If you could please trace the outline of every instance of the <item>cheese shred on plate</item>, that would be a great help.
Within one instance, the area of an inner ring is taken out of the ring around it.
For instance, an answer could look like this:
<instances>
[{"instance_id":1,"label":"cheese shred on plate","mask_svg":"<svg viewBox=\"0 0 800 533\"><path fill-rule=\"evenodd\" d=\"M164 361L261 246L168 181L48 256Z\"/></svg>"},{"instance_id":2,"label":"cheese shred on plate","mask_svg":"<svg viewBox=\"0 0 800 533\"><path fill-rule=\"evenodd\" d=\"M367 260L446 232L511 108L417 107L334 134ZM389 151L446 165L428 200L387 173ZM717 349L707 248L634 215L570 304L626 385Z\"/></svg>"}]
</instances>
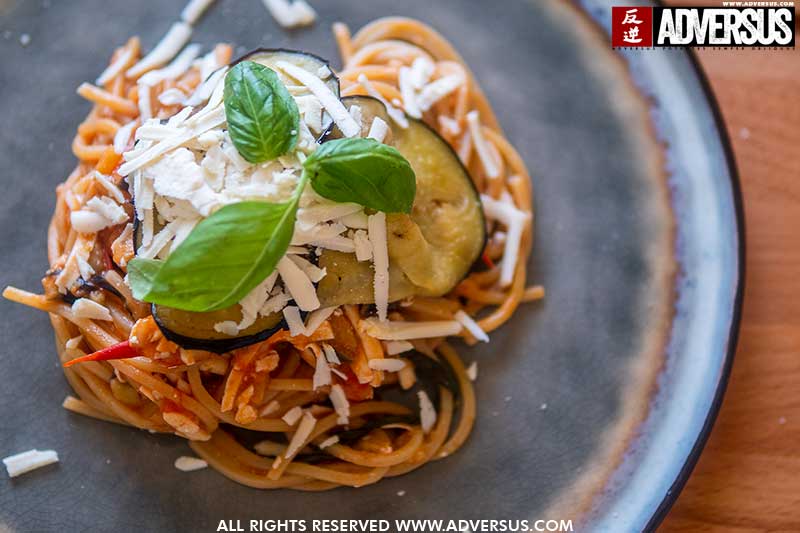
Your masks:
<instances>
[{"instance_id":1,"label":"cheese shred on plate","mask_svg":"<svg viewBox=\"0 0 800 533\"><path fill-rule=\"evenodd\" d=\"M57 453L52 450L39 450L34 449L4 458L3 462L7 470L9 477L15 477L45 466L59 461Z\"/></svg>"}]
</instances>

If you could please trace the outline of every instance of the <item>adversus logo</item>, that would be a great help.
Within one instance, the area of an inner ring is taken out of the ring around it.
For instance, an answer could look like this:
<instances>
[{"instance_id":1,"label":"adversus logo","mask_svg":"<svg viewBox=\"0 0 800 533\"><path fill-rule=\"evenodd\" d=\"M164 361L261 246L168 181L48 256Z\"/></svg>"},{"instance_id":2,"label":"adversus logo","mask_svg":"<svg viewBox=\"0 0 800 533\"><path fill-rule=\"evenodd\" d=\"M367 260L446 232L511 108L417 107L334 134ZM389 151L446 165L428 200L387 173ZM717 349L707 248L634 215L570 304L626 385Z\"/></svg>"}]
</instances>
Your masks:
<instances>
[{"instance_id":1,"label":"adversus logo","mask_svg":"<svg viewBox=\"0 0 800 533\"><path fill-rule=\"evenodd\" d=\"M795 8L791 7L723 7L719 8L709 7L676 8L658 7L618 7L612 7L612 47L665 47L688 46L719 47L794 47Z\"/></svg>"}]
</instances>

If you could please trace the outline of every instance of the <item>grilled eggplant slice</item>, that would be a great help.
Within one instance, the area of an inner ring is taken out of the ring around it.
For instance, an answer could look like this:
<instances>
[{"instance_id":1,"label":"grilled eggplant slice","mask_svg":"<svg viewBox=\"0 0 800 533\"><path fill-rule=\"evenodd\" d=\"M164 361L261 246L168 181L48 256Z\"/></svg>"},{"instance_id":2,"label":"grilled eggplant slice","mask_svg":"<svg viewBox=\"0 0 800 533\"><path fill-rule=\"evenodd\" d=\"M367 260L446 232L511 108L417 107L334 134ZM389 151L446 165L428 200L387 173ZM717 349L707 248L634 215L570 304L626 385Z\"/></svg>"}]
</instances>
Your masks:
<instances>
[{"instance_id":1,"label":"grilled eggplant slice","mask_svg":"<svg viewBox=\"0 0 800 533\"><path fill-rule=\"evenodd\" d=\"M469 272L485 247L486 229L480 197L468 173L448 143L422 121L408 117L409 128L401 128L390 119L383 104L372 97L356 96L341 99L346 107L359 106L362 118L362 136L366 136L375 117L381 117L391 128L384 142L395 147L408 159L416 174L417 192L411 215L396 213L387 215L388 250L390 257L390 302L413 295L440 296L452 290ZM320 267L327 268L327 275L319 284L318 295L323 305L336 305L344 303L374 303L372 284L373 273L370 262L356 262L354 255L325 250L319 258ZM341 138L341 133L333 126L325 139Z\"/></svg>"}]
</instances>

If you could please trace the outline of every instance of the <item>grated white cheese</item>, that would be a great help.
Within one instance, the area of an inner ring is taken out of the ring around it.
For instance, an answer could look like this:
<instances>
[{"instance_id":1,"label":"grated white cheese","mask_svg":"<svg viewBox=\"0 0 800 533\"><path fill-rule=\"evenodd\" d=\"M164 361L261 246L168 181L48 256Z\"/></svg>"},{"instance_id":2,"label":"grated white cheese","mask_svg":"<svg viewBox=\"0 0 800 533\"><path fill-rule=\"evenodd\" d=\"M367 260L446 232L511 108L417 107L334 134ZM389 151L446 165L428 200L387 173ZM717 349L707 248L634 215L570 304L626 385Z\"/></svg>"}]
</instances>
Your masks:
<instances>
[{"instance_id":1,"label":"grated white cheese","mask_svg":"<svg viewBox=\"0 0 800 533\"><path fill-rule=\"evenodd\" d=\"M350 410L350 404L343 389L340 384L336 384L331 387L330 398L335 411L338 414L337 423L341 425L345 425L349 422Z\"/></svg>"},{"instance_id":2,"label":"grated white cheese","mask_svg":"<svg viewBox=\"0 0 800 533\"><path fill-rule=\"evenodd\" d=\"M92 319L96 320L111 321L112 317L108 309L104 306L87 298L79 298L74 301L71 307L72 312L76 318Z\"/></svg>"},{"instance_id":3,"label":"grated white cheese","mask_svg":"<svg viewBox=\"0 0 800 533\"><path fill-rule=\"evenodd\" d=\"M322 348L328 363L337 365L342 364L334 348L330 345L326 343L322 343Z\"/></svg>"},{"instance_id":4,"label":"grated white cheese","mask_svg":"<svg viewBox=\"0 0 800 533\"><path fill-rule=\"evenodd\" d=\"M93 177L111 196L115 201L121 204L125 202L125 198L119 188L110 181L109 176L106 176L97 171L94 171Z\"/></svg>"},{"instance_id":5,"label":"grated white cheese","mask_svg":"<svg viewBox=\"0 0 800 533\"><path fill-rule=\"evenodd\" d=\"M473 382L477 380L478 374L478 363L475 361L470 364L470 365L466 370L467 377Z\"/></svg>"},{"instance_id":6,"label":"grated white cheese","mask_svg":"<svg viewBox=\"0 0 800 533\"><path fill-rule=\"evenodd\" d=\"M338 222L344 225L348 228L359 229L368 229L368 218L366 214L361 209L361 211L340 217L338 220Z\"/></svg>"},{"instance_id":7,"label":"grated white cheese","mask_svg":"<svg viewBox=\"0 0 800 533\"><path fill-rule=\"evenodd\" d=\"M223 86L225 85L220 83L227 72L227 67L224 67L217 70L202 82L185 102L185 105L196 106L203 102L207 101L218 86Z\"/></svg>"},{"instance_id":8,"label":"grated white cheese","mask_svg":"<svg viewBox=\"0 0 800 533\"><path fill-rule=\"evenodd\" d=\"M117 76L126 68L129 66L134 57L132 48L129 48L119 55L117 59L113 62L100 74L95 83L99 86L103 86Z\"/></svg>"},{"instance_id":9,"label":"grated white cheese","mask_svg":"<svg viewBox=\"0 0 800 533\"><path fill-rule=\"evenodd\" d=\"M389 268L388 247L386 223L386 215L382 212L378 212L368 217L368 229L369 239L372 249L374 271L374 295L379 321L386 321L387 317L389 284Z\"/></svg>"},{"instance_id":10,"label":"grated white cheese","mask_svg":"<svg viewBox=\"0 0 800 533\"><path fill-rule=\"evenodd\" d=\"M435 65L428 58L421 56L414 60L411 67L411 82L413 87L418 90L423 88L435 71Z\"/></svg>"},{"instance_id":11,"label":"grated white cheese","mask_svg":"<svg viewBox=\"0 0 800 533\"><path fill-rule=\"evenodd\" d=\"M174 465L175 468L184 472L189 472L198 470L203 469L208 467L208 463L204 460L200 458L188 456L181 456L175 460Z\"/></svg>"},{"instance_id":12,"label":"grated white cheese","mask_svg":"<svg viewBox=\"0 0 800 533\"><path fill-rule=\"evenodd\" d=\"M181 19L189 25L194 25L214 1L215 0L190 0L181 12Z\"/></svg>"},{"instance_id":13,"label":"grated white cheese","mask_svg":"<svg viewBox=\"0 0 800 533\"><path fill-rule=\"evenodd\" d=\"M411 69L408 67L400 67L398 75L398 83L403 102L403 106L407 114L415 118L421 118L422 114L421 110L416 101L416 92L412 80Z\"/></svg>"},{"instance_id":14,"label":"grated white cheese","mask_svg":"<svg viewBox=\"0 0 800 533\"><path fill-rule=\"evenodd\" d=\"M102 216L91 211L83 210L70 212L70 222L72 226L77 232L85 234L95 233L109 226L113 225L113 223Z\"/></svg>"},{"instance_id":15,"label":"grated white cheese","mask_svg":"<svg viewBox=\"0 0 800 533\"><path fill-rule=\"evenodd\" d=\"M214 330L220 333L230 336L235 336L238 334L239 330L237 323L229 320L220 322L214 324Z\"/></svg>"},{"instance_id":16,"label":"grated white cheese","mask_svg":"<svg viewBox=\"0 0 800 533\"><path fill-rule=\"evenodd\" d=\"M283 314L288 326L289 326L291 336L296 336L303 335L305 331L305 327L302 320L298 307L294 306L288 306L283 309Z\"/></svg>"},{"instance_id":17,"label":"grated white cheese","mask_svg":"<svg viewBox=\"0 0 800 533\"><path fill-rule=\"evenodd\" d=\"M164 91L159 94L157 98L159 102L163 105L168 106L183 104L187 96L177 87L173 87Z\"/></svg>"},{"instance_id":18,"label":"grated white cheese","mask_svg":"<svg viewBox=\"0 0 800 533\"><path fill-rule=\"evenodd\" d=\"M361 132L361 128L355 121L341 102L326 84L318 77L304 69L284 61L278 61L275 66L304 85L314 94L346 137L353 137L358 136Z\"/></svg>"},{"instance_id":19,"label":"grated white cheese","mask_svg":"<svg viewBox=\"0 0 800 533\"><path fill-rule=\"evenodd\" d=\"M70 349L76 349L82 341L83 337L81 334L77 336L69 339L65 344L65 348Z\"/></svg>"},{"instance_id":20,"label":"grated white cheese","mask_svg":"<svg viewBox=\"0 0 800 533\"><path fill-rule=\"evenodd\" d=\"M4 458L3 462L7 470L9 477L15 477L45 466L59 461L57 453L52 450L41 450L32 449L25 452L20 453Z\"/></svg>"},{"instance_id":21,"label":"grated white cheese","mask_svg":"<svg viewBox=\"0 0 800 533\"><path fill-rule=\"evenodd\" d=\"M191 37L192 29L190 25L183 22L177 22L172 25L165 36L159 42L146 56L126 71L126 76L130 78L135 78L152 69L160 66L171 60L183 47Z\"/></svg>"},{"instance_id":22,"label":"grated white cheese","mask_svg":"<svg viewBox=\"0 0 800 533\"><path fill-rule=\"evenodd\" d=\"M299 406L295 406L289 410L283 415L282 420L290 426L296 425L303 415L303 409Z\"/></svg>"},{"instance_id":23,"label":"grated white cheese","mask_svg":"<svg viewBox=\"0 0 800 533\"><path fill-rule=\"evenodd\" d=\"M387 123L379 117L375 116L369 130L367 137L374 139L379 142L383 142L389 130Z\"/></svg>"},{"instance_id":24,"label":"grated white cheese","mask_svg":"<svg viewBox=\"0 0 800 533\"><path fill-rule=\"evenodd\" d=\"M70 217L71 224L76 231L86 234L95 233L105 228L124 222L128 220L128 216L124 209L120 206L111 198L104 196L102 197L94 197L87 201L83 209L71 212Z\"/></svg>"},{"instance_id":25,"label":"grated white cheese","mask_svg":"<svg viewBox=\"0 0 800 533\"><path fill-rule=\"evenodd\" d=\"M312 7L304 0L295 0L291 3L287 0L263 0L264 5L278 24L285 28L294 28L313 24L316 18L316 13Z\"/></svg>"},{"instance_id":26,"label":"grated white cheese","mask_svg":"<svg viewBox=\"0 0 800 533\"><path fill-rule=\"evenodd\" d=\"M306 441L310 436L316 424L316 419L307 410L303 416L298 427L291 440L284 454L283 458L288 458L293 456L300 451Z\"/></svg>"},{"instance_id":27,"label":"grated white cheese","mask_svg":"<svg viewBox=\"0 0 800 533\"><path fill-rule=\"evenodd\" d=\"M318 224L333 221L349 215L363 211L363 207L354 203L344 203L326 202L300 208L297 212L297 222L302 224L310 228Z\"/></svg>"},{"instance_id":28,"label":"grated white cheese","mask_svg":"<svg viewBox=\"0 0 800 533\"><path fill-rule=\"evenodd\" d=\"M390 118L402 128L408 128L409 123L405 116L404 112L391 104L379 93L369 81L367 77L362 73L357 78L360 85L362 85L370 96L377 99L383 103Z\"/></svg>"},{"instance_id":29,"label":"grated white cheese","mask_svg":"<svg viewBox=\"0 0 800 533\"><path fill-rule=\"evenodd\" d=\"M336 308L335 306L331 306L317 309L308 315L305 327L305 335L310 336L332 315Z\"/></svg>"},{"instance_id":30,"label":"grated white cheese","mask_svg":"<svg viewBox=\"0 0 800 533\"><path fill-rule=\"evenodd\" d=\"M522 235L525 225L530 218L530 214L516 208L511 201L504 201L496 200L488 195L481 194L481 199L486 216L491 219L499 221L507 227L507 232L504 245L503 259L501 266L500 285L505 288L512 283L514 272L518 258Z\"/></svg>"},{"instance_id":31,"label":"grated white cheese","mask_svg":"<svg viewBox=\"0 0 800 533\"><path fill-rule=\"evenodd\" d=\"M316 362L315 371L313 375L313 389L316 390L321 387L331 384L331 371L329 366L322 351L318 351L316 358Z\"/></svg>"},{"instance_id":32,"label":"grated white cheese","mask_svg":"<svg viewBox=\"0 0 800 533\"><path fill-rule=\"evenodd\" d=\"M277 265L277 269L285 286L300 309L306 311L312 311L320 307L320 303L317 296L316 291L309 277L288 257L284 256L279 261Z\"/></svg>"},{"instance_id":33,"label":"grated white cheese","mask_svg":"<svg viewBox=\"0 0 800 533\"><path fill-rule=\"evenodd\" d=\"M86 202L85 207L96 213L101 215L114 224L119 224L128 220L128 216L124 209L110 197L104 196L97 196L90 199Z\"/></svg>"},{"instance_id":34,"label":"grated white cheese","mask_svg":"<svg viewBox=\"0 0 800 533\"><path fill-rule=\"evenodd\" d=\"M471 139L485 172L489 178L494 179L499 178L499 169L489 146L483 134L482 126L479 119L479 114L477 110L473 110L466 115L468 125Z\"/></svg>"},{"instance_id":35,"label":"grated white cheese","mask_svg":"<svg viewBox=\"0 0 800 533\"><path fill-rule=\"evenodd\" d=\"M416 104L419 108L423 112L428 110L436 103L449 95L463 85L464 79L462 76L453 74L441 78L425 86L420 92L416 99Z\"/></svg>"},{"instance_id":36,"label":"grated white cheese","mask_svg":"<svg viewBox=\"0 0 800 533\"><path fill-rule=\"evenodd\" d=\"M407 352L413 350L415 346L407 341L402 340L398 341L385 341L384 346L385 350L388 355L395 355Z\"/></svg>"},{"instance_id":37,"label":"grated white cheese","mask_svg":"<svg viewBox=\"0 0 800 533\"><path fill-rule=\"evenodd\" d=\"M288 255L289 259L297 265L308 277L312 283L317 283L326 276L326 269L318 267L309 261L296 254L291 255Z\"/></svg>"},{"instance_id":38,"label":"grated white cheese","mask_svg":"<svg viewBox=\"0 0 800 533\"><path fill-rule=\"evenodd\" d=\"M420 406L420 416L421 426L424 433L429 433L436 423L437 417L437 413L430 399L425 391L421 390L417 392Z\"/></svg>"},{"instance_id":39,"label":"grated white cheese","mask_svg":"<svg viewBox=\"0 0 800 533\"><path fill-rule=\"evenodd\" d=\"M133 131L137 126L138 122L134 120L120 127L115 134L113 142L114 151L118 154L122 154L128 146Z\"/></svg>"},{"instance_id":40,"label":"grated white cheese","mask_svg":"<svg viewBox=\"0 0 800 533\"><path fill-rule=\"evenodd\" d=\"M422 339L451 336L460 333L463 327L458 321L428 321L418 322L388 321L382 322L373 318L369 318L362 321L366 333L374 338L382 340L403 340Z\"/></svg>"},{"instance_id":41,"label":"grated white cheese","mask_svg":"<svg viewBox=\"0 0 800 533\"><path fill-rule=\"evenodd\" d=\"M464 326L464 328L470 332L477 340L484 342L489 342L489 338L485 331L481 328L475 320L462 310L459 310L455 315L455 319Z\"/></svg>"},{"instance_id":42,"label":"grated white cheese","mask_svg":"<svg viewBox=\"0 0 800 533\"><path fill-rule=\"evenodd\" d=\"M333 445L339 442L339 437L336 435L334 435L330 437L321 442L318 446L320 449L324 449Z\"/></svg>"},{"instance_id":43,"label":"grated white cheese","mask_svg":"<svg viewBox=\"0 0 800 533\"><path fill-rule=\"evenodd\" d=\"M191 44L184 49L180 54L165 67L160 69L149 71L139 78L138 82L140 85L153 86L164 80L177 78L186 72L192 65L195 59L199 54L202 48L200 44Z\"/></svg>"},{"instance_id":44,"label":"grated white cheese","mask_svg":"<svg viewBox=\"0 0 800 533\"><path fill-rule=\"evenodd\" d=\"M440 115L438 119L441 129L447 134L454 136L456 136L460 134L462 130L460 125L458 121L452 118L448 117L444 115Z\"/></svg>"},{"instance_id":45,"label":"grated white cheese","mask_svg":"<svg viewBox=\"0 0 800 533\"><path fill-rule=\"evenodd\" d=\"M372 245L365 231L363 230L356 230L353 235L353 240L355 249L355 253L357 261L366 261L371 260L373 256Z\"/></svg>"},{"instance_id":46,"label":"grated white cheese","mask_svg":"<svg viewBox=\"0 0 800 533\"><path fill-rule=\"evenodd\" d=\"M378 358L376 359L371 359L367 362L370 369L374 370L390 372L397 372L403 369L407 365L402 359L390 358Z\"/></svg>"}]
</instances>

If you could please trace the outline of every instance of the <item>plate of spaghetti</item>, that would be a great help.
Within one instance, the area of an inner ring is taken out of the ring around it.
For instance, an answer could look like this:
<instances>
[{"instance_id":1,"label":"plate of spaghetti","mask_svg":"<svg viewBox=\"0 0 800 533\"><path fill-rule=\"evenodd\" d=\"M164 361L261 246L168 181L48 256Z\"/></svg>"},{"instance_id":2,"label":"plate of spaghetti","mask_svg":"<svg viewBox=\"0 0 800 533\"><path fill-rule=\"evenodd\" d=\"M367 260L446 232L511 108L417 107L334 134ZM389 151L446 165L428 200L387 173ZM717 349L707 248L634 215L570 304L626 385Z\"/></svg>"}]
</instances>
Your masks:
<instances>
[{"instance_id":1,"label":"plate of spaghetti","mask_svg":"<svg viewBox=\"0 0 800 533\"><path fill-rule=\"evenodd\" d=\"M512 2L489 10L479 2L313 2L276 0L106 3L85 0L68 4L14 5L3 15L11 29L0 56L18 74L4 86L1 107L15 133L3 132L6 194L2 200L4 351L0 363L9 379L3 398L5 456L38 446L58 451L61 463L3 484L0 522L13 529L49 530L67 520L71 528L217 529L226 519L499 519L511 526L545 518L599 531L643 530L658 523L694 464L716 413L736 337L742 278L741 213L734 167L704 79L689 54L613 52L606 33L611 8L604 2ZM54 453L31 450L6 460L11 476L59 459Z\"/></svg>"}]
</instances>

